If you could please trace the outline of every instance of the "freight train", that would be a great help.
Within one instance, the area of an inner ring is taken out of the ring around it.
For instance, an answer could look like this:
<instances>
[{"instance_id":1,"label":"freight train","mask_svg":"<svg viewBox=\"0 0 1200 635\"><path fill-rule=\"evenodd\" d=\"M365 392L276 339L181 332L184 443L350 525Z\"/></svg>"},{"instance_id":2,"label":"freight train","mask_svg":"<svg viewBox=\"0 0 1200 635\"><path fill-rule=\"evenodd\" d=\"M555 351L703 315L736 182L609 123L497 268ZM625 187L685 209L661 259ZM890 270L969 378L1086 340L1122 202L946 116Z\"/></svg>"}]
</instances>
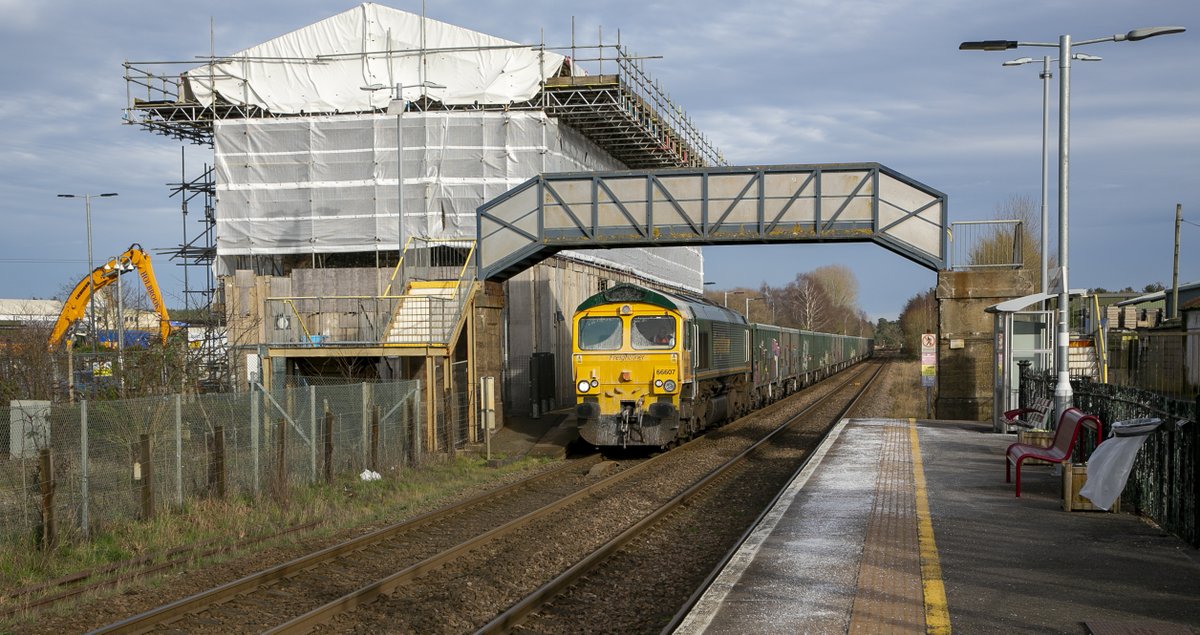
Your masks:
<instances>
[{"instance_id":1,"label":"freight train","mask_svg":"<svg viewBox=\"0 0 1200 635\"><path fill-rule=\"evenodd\" d=\"M815 332L748 322L742 315L698 297L653 290L622 283L586 299L574 313L573 367L580 437L598 447L645 447L668 448L698 433L733 420L865 358L872 354L873 339Z\"/></svg>"}]
</instances>

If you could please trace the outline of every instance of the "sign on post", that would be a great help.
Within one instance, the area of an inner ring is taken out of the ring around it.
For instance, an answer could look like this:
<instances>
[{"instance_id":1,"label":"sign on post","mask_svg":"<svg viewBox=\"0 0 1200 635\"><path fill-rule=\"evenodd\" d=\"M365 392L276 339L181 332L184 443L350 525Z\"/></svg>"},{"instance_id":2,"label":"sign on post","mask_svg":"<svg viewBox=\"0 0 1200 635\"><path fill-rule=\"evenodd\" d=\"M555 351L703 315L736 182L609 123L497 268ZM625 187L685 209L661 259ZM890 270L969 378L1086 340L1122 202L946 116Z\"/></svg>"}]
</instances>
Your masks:
<instances>
[{"instance_id":1,"label":"sign on post","mask_svg":"<svg viewBox=\"0 0 1200 635\"><path fill-rule=\"evenodd\" d=\"M936 334L930 333L921 334L921 385L926 389L927 405L927 417L932 417L932 406L931 402L932 390L936 382L937 356L937 341Z\"/></svg>"}]
</instances>

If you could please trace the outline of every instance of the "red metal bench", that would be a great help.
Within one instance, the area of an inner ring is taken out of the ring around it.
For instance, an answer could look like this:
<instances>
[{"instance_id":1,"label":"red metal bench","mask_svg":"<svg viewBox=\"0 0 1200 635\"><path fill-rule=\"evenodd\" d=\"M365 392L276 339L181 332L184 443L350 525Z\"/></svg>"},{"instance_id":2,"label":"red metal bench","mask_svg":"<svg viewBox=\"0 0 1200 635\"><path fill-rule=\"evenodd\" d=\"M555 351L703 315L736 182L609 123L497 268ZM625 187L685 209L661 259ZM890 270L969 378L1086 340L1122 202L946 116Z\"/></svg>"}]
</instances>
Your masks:
<instances>
[{"instance_id":1,"label":"red metal bench","mask_svg":"<svg viewBox=\"0 0 1200 635\"><path fill-rule=\"evenodd\" d=\"M1054 405L1048 398L1039 398L1029 407L1007 410L1003 414L1006 425L1033 429L1045 429Z\"/></svg>"},{"instance_id":2,"label":"red metal bench","mask_svg":"<svg viewBox=\"0 0 1200 635\"><path fill-rule=\"evenodd\" d=\"M1081 427L1088 427L1094 430L1097 445L1102 441L1102 424L1096 416L1086 414L1075 408L1068 408L1061 415L1055 433L1053 444L1046 448L1020 443L1012 443L1006 450L1006 482L1011 482L1011 467L1016 466L1016 498L1021 496L1021 464L1027 459L1039 459L1054 463L1064 463L1069 461Z\"/></svg>"}]
</instances>

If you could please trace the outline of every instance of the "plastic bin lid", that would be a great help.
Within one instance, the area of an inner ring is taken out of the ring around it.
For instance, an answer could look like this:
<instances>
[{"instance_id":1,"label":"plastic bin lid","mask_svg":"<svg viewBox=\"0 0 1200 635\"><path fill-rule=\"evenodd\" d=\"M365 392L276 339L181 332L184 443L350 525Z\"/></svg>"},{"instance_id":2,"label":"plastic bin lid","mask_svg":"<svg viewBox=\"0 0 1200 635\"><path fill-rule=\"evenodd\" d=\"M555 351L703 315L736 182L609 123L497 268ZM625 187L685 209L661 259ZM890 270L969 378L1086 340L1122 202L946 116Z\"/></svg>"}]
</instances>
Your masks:
<instances>
[{"instance_id":1,"label":"plastic bin lid","mask_svg":"<svg viewBox=\"0 0 1200 635\"><path fill-rule=\"evenodd\" d=\"M1136 418L1136 419L1114 422L1111 427L1113 434L1118 437L1127 436L1138 436L1148 434L1158 428L1161 424L1162 420L1158 418Z\"/></svg>"}]
</instances>

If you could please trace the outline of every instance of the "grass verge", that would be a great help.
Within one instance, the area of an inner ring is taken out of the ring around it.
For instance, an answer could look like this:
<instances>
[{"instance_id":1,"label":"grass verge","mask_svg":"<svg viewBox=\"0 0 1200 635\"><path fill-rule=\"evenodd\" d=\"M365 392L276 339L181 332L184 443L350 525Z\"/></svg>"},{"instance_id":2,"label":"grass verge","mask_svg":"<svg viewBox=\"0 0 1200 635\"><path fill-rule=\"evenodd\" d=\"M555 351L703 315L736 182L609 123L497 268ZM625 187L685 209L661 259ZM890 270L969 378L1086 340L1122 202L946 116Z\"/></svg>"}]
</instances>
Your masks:
<instances>
[{"instance_id":1,"label":"grass verge","mask_svg":"<svg viewBox=\"0 0 1200 635\"><path fill-rule=\"evenodd\" d=\"M12 592L42 584L79 572L94 570L144 557L156 562L167 561L172 550L191 545L206 545L197 551L223 546L237 547L239 542L276 534L297 526L313 525L302 537L326 535L360 526L395 522L444 505L491 484L544 465L547 459L525 459L490 468L482 458L461 456L455 459L431 463L416 469L405 469L378 481L363 481L351 477L326 484L293 488L280 496L192 501L183 508L148 521L124 520L93 529L92 539L66 538L52 550L36 550L33 541L21 538L5 540L9 547L0 551L0 610L12 607ZM269 544L296 540L295 534L265 541Z\"/></svg>"}]
</instances>

